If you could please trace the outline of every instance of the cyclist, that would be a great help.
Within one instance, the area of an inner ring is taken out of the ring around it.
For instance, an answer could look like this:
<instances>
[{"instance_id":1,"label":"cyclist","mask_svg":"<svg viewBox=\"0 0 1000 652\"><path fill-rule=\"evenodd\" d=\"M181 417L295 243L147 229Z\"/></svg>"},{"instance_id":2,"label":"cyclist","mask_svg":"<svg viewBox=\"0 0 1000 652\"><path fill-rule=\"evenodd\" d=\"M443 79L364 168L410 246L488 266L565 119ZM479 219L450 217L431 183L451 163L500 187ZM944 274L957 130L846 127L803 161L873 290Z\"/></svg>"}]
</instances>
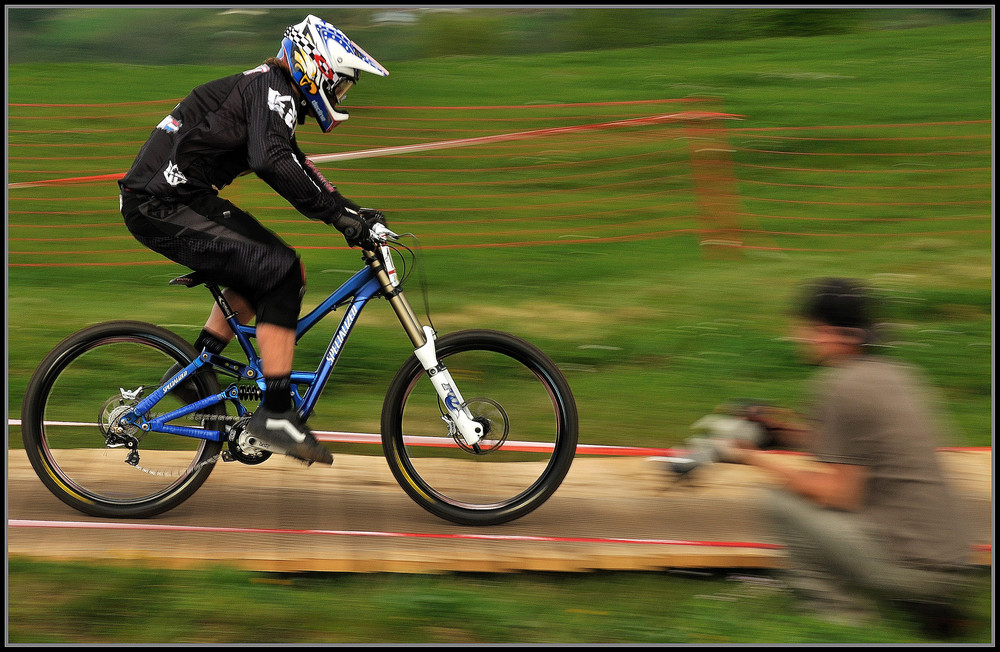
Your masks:
<instances>
[{"instance_id":1,"label":"cyclist","mask_svg":"<svg viewBox=\"0 0 1000 652\"><path fill-rule=\"evenodd\" d=\"M256 330L265 382L264 400L247 424L247 430L267 449L306 461L332 464L332 456L301 420L292 405L290 380L295 342L295 330L305 286L305 270L295 251L244 211L217 194L239 175L253 171L306 217L330 224L342 232L349 246L372 247L372 223L385 221L380 211L362 208L339 193L298 148L294 129L312 115L326 134L349 117L339 106L362 72L384 77L389 72L331 24L311 15L285 31L278 54L254 69L209 82L194 89L156 127L121 182L121 210L127 228L140 243L224 286L224 294L244 325L256 315ZM219 354L234 336L216 304L195 343L195 348Z\"/></svg>"}]
</instances>

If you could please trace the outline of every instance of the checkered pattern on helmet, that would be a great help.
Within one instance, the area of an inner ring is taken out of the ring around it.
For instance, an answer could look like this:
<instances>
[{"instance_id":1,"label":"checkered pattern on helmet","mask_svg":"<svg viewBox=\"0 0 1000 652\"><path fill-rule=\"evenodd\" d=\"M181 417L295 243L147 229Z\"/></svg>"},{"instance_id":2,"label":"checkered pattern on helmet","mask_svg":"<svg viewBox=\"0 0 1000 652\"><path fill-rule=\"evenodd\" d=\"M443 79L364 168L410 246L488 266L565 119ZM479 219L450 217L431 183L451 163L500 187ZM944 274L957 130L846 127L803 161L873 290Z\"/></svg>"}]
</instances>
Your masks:
<instances>
[{"instance_id":1,"label":"checkered pattern on helmet","mask_svg":"<svg viewBox=\"0 0 1000 652\"><path fill-rule=\"evenodd\" d=\"M301 32L292 27L288 27L285 33L285 37L290 39L311 58L318 66L322 75L327 79L333 80L335 75L325 58L318 51L314 44Z\"/></svg>"},{"instance_id":2,"label":"checkered pattern on helmet","mask_svg":"<svg viewBox=\"0 0 1000 652\"><path fill-rule=\"evenodd\" d=\"M290 39L299 47L311 55L316 53L316 49L312 42L302 33L292 27L288 27L285 32L284 37Z\"/></svg>"}]
</instances>

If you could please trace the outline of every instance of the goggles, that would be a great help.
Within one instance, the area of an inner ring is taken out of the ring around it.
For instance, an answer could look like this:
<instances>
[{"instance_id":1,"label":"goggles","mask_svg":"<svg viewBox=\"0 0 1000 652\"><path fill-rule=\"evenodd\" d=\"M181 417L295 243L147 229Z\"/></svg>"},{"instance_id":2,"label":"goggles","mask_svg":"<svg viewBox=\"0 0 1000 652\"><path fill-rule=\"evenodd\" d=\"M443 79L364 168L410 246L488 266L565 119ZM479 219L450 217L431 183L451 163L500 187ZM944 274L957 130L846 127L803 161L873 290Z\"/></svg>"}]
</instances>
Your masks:
<instances>
[{"instance_id":1,"label":"goggles","mask_svg":"<svg viewBox=\"0 0 1000 652\"><path fill-rule=\"evenodd\" d=\"M351 87L355 84L356 80L350 77L335 75L334 79L330 80L324 79L322 83L323 94L335 104L340 103L346 96Z\"/></svg>"}]
</instances>

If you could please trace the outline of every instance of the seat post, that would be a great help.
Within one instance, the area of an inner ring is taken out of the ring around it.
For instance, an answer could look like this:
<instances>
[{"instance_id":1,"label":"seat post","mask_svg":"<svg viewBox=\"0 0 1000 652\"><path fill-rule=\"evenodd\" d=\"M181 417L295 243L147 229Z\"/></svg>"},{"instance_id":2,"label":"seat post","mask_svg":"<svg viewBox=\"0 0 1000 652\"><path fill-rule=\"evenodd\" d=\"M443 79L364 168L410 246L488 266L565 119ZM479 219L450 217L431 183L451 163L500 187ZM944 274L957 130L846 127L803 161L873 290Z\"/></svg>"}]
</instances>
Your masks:
<instances>
[{"instance_id":1,"label":"seat post","mask_svg":"<svg viewBox=\"0 0 1000 652\"><path fill-rule=\"evenodd\" d=\"M237 318L237 314L233 311L218 284L214 282L204 282L205 285L211 293L215 301L219 306L226 320L229 320Z\"/></svg>"}]
</instances>

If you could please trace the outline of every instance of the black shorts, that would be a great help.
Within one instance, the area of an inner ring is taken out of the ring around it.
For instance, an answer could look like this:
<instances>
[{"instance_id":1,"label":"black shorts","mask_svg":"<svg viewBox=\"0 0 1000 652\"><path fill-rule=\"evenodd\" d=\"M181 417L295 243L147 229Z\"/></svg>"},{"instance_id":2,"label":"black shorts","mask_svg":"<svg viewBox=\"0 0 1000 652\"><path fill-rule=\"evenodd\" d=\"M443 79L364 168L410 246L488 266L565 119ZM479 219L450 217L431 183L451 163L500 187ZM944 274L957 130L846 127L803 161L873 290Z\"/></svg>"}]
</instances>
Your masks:
<instances>
[{"instance_id":1,"label":"black shorts","mask_svg":"<svg viewBox=\"0 0 1000 652\"><path fill-rule=\"evenodd\" d=\"M174 202L123 190L121 211L128 229L139 242L154 251L213 280L222 286L231 288L246 298L256 310L258 320L293 327L299 311L304 283L302 270L297 254L275 234L261 225L257 220L228 201L212 194L205 194L185 203Z\"/></svg>"}]
</instances>

